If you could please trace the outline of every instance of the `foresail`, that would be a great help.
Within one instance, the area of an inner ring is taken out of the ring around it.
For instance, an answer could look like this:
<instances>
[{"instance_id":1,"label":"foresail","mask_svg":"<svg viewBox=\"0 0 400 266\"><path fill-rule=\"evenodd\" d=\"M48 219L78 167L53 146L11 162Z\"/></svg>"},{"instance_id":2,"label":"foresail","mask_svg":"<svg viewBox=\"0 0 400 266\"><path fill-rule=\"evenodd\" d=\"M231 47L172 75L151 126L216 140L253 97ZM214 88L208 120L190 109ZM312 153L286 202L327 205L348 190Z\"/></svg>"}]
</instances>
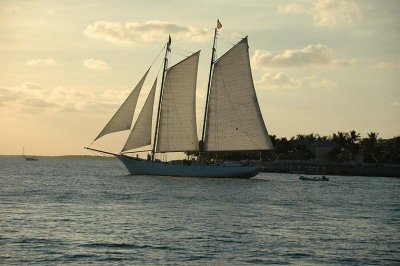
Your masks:
<instances>
[{"instance_id":1,"label":"foresail","mask_svg":"<svg viewBox=\"0 0 400 266\"><path fill-rule=\"evenodd\" d=\"M196 86L199 55L199 51L168 69L166 74L163 91L161 107L157 142L156 151L159 152L194 151L198 150L198 142L196 122Z\"/></svg>"},{"instance_id":2,"label":"foresail","mask_svg":"<svg viewBox=\"0 0 400 266\"><path fill-rule=\"evenodd\" d=\"M247 38L245 38L237 44L221 57L217 61L214 65L213 74L209 98L206 127L205 146L205 151L222 151L245 150L261 150L272 149L273 147L263 120L256 95L251 72Z\"/></svg>"},{"instance_id":3,"label":"foresail","mask_svg":"<svg viewBox=\"0 0 400 266\"><path fill-rule=\"evenodd\" d=\"M131 129L132 121L137 102L141 89L145 80L150 69L147 71L139 82L125 101L120 107L111 119L100 133L95 139L94 141L103 136L111 133Z\"/></svg>"},{"instance_id":4,"label":"foresail","mask_svg":"<svg viewBox=\"0 0 400 266\"><path fill-rule=\"evenodd\" d=\"M132 130L129 136L125 145L122 150L122 152L141 147L151 144L151 133L152 125L153 109L155 94L156 89L157 79L156 79L148 96L142 109Z\"/></svg>"}]
</instances>

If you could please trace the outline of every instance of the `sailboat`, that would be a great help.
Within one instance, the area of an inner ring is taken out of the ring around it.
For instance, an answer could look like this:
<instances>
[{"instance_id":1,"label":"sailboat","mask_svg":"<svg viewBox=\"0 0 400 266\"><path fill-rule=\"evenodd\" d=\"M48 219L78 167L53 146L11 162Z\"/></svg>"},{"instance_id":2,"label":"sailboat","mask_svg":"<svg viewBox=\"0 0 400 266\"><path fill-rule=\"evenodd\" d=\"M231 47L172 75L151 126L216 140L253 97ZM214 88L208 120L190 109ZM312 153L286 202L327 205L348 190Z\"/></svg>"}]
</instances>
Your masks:
<instances>
[{"instance_id":1,"label":"sailboat","mask_svg":"<svg viewBox=\"0 0 400 266\"><path fill-rule=\"evenodd\" d=\"M38 161L38 158L33 156L26 156L25 153L25 149L23 146L23 156L21 157L25 158L26 161Z\"/></svg>"},{"instance_id":2,"label":"sailboat","mask_svg":"<svg viewBox=\"0 0 400 266\"><path fill-rule=\"evenodd\" d=\"M134 113L140 92L149 70L144 75L128 97L92 143L105 135L124 130L130 130L129 136L122 150L118 154L89 147L85 147L86 149L115 156L123 163L132 175L144 175L221 178L250 178L258 174L261 170L260 166L254 166L247 163L225 163L209 160L207 155L214 152L229 151L259 151L273 149L259 106L253 82L249 56L248 37L243 38L224 54L216 59L216 44L218 31L221 27L220 21L215 28L206 99L201 138L197 137L196 106L196 86L200 51L194 53L171 67L168 67L168 56L172 49L170 36L165 47L165 52L158 105L155 103L156 95L157 77L153 85L133 127L131 127ZM189 160L164 162L155 158L155 154L162 154L169 152L175 152L198 153L198 160ZM146 159L130 156L132 150L151 145L151 151ZM156 108L156 119L153 118L154 105Z\"/></svg>"}]
</instances>

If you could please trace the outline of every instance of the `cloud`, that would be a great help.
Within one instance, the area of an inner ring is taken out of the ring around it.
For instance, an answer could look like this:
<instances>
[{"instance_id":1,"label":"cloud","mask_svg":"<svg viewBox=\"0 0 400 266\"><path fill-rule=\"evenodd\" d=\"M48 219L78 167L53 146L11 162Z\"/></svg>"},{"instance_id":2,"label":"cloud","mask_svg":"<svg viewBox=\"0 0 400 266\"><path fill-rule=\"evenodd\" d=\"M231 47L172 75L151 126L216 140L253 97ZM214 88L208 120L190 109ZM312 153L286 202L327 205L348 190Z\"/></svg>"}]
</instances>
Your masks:
<instances>
[{"instance_id":1,"label":"cloud","mask_svg":"<svg viewBox=\"0 0 400 266\"><path fill-rule=\"evenodd\" d=\"M256 86L262 89L267 89L271 90L278 89L298 89L302 88L321 89L328 89L332 88L337 85L333 82L326 79L321 78L313 76L300 79L294 79L290 78L285 74L281 72L276 74L266 73L262 76L260 80L255 82Z\"/></svg>"},{"instance_id":2,"label":"cloud","mask_svg":"<svg viewBox=\"0 0 400 266\"><path fill-rule=\"evenodd\" d=\"M341 66L351 66L363 64L364 62L358 59L352 58L353 59L345 60L334 60L333 63L334 65Z\"/></svg>"},{"instance_id":3,"label":"cloud","mask_svg":"<svg viewBox=\"0 0 400 266\"><path fill-rule=\"evenodd\" d=\"M251 59L252 63L256 68L273 67L299 67L311 65L330 65L333 60L333 55L332 51L328 46L320 44L315 45L310 45L302 49L292 50L285 50L283 53L275 55L267 51L261 50L256 50L253 55Z\"/></svg>"},{"instance_id":4,"label":"cloud","mask_svg":"<svg viewBox=\"0 0 400 266\"><path fill-rule=\"evenodd\" d=\"M113 42L128 43L149 43L157 41L165 41L169 33L173 39L178 39L201 33L205 33L209 30L202 29L197 27L191 27L181 26L173 23L160 21L149 21L144 23L130 22L123 23L104 21L98 21L88 25L84 31L85 35L92 38L101 39ZM198 36L192 40L200 41L205 40L204 36Z\"/></svg>"},{"instance_id":5,"label":"cloud","mask_svg":"<svg viewBox=\"0 0 400 266\"><path fill-rule=\"evenodd\" d=\"M30 99L26 99L23 103L24 107L36 108L43 109L51 108L55 107L59 107L59 105L55 103L49 102L45 100L37 98L34 98Z\"/></svg>"},{"instance_id":6,"label":"cloud","mask_svg":"<svg viewBox=\"0 0 400 266\"><path fill-rule=\"evenodd\" d=\"M332 65L339 66L348 66L359 65L363 63L362 61L354 58L350 59L335 59L333 53L332 49L325 45L321 44L307 46L301 49L286 50L279 54L272 54L271 52L263 50L256 50L251 58L252 65L257 69L268 68L285 68L294 67L317 66L328 66Z\"/></svg>"},{"instance_id":7,"label":"cloud","mask_svg":"<svg viewBox=\"0 0 400 266\"><path fill-rule=\"evenodd\" d=\"M18 13L20 10L19 6L15 5L14 5L12 6L11 6L4 8L4 11L8 13Z\"/></svg>"},{"instance_id":8,"label":"cloud","mask_svg":"<svg viewBox=\"0 0 400 266\"><path fill-rule=\"evenodd\" d=\"M332 88L336 86L336 83L326 79L313 76L309 77L307 77L302 80L302 83L303 87L307 88L316 89L328 89Z\"/></svg>"},{"instance_id":9,"label":"cloud","mask_svg":"<svg viewBox=\"0 0 400 266\"><path fill-rule=\"evenodd\" d=\"M59 104L56 102L52 102L49 98L50 94L49 91L44 88L41 85L34 83L27 82L18 87L0 87L0 107L5 107L5 111L14 112L19 111L26 112L35 111L32 109L39 110L48 110L53 109L59 107Z\"/></svg>"},{"instance_id":10,"label":"cloud","mask_svg":"<svg viewBox=\"0 0 400 266\"><path fill-rule=\"evenodd\" d=\"M256 84L257 85L261 88L266 89L283 89L294 88L298 88L302 85L300 80L291 79L287 77L284 73L280 72L281 73L278 73L274 76L273 74L267 73L262 76L260 81L257 81Z\"/></svg>"},{"instance_id":11,"label":"cloud","mask_svg":"<svg viewBox=\"0 0 400 266\"><path fill-rule=\"evenodd\" d=\"M49 58L40 58L42 59L37 59L29 60L25 63L28 65L31 66L55 66L59 64L55 59Z\"/></svg>"},{"instance_id":12,"label":"cloud","mask_svg":"<svg viewBox=\"0 0 400 266\"><path fill-rule=\"evenodd\" d=\"M22 88L23 88L27 90L44 90L44 89L40 84L34 83L26 82L22 84Z\"/></svg>"},{"instance_id":13,"label":"cloud","mask_svg":"<svg viewBox=\"0 0 400 266\"><path fill-rule=\"evenodd\" d=\"M94 70L106 70L110 69L110 66L105 62L101 60L90 58L92 59L88 59L84 60L83 65L84 66L89 69Z\"/></svg>"},{"instance_id":14,"label":"cloud","mask_svg":"<svg viewBox=\"0 0 400 266\"><path fill-rule=\"evenodd\" d=\"M0 96L3 95L5 95L9 93L10 91L8 88L4 87L0 87Z\"/></svg>"},{"instance_id":15,"label":"cloud","mask_svg":"<svg viewBox=\"0 0 400 266\"><path fill-rule=\"evenodd\" d=\"M96 95L86 91L79 89L59 86L59 87L48 88L39 84L29 82L25 82L19 86L13 87L0 86L0 113L5 112L14 114L23 113L37 113L42 112L42 115L65 112L76 112L89 113L99 115L115 112L124 99L124 95L128 91L120 90L109 91L105 93ZM108 95L115 95L114 99L109 99Z\"/></svg>"},{"instance_id":16,"label":"cloud","mask_svg":"<svg viewBox=\"0 0 400 266\"><path fill-rule=\"evenodd\" d=\"M127 97L131 92L131 90L123 90L119 91L113 90L107 90L100 96L105 99L109 99L111 101L116 102L120 102L122 103L124 99L128 98Z\"/></svg>"},{"instance_id":17,"label":"cloud","mask_svg":"<svg viewBox=\"0 0 400 266\"><path fill-rule=\"evenodd\" d=\"M389 105L393 107L398 107L399 106L399 102L397 101L393 101L395 102L390 102Z\"/></svg>"},{"instance_id":18,"label":"cloud","mask_svg":"<svg viewBox=\"0 0 400 266\"><path fill-rule=\"evenodd\" d=\"M357 21L361 19L361 8L354 1L350 0L317 0L312 9L313 20L316 25L325 27L344 26L352 25Z\"/></svg>"},{"instance_id":19,"label":"cloud","mask_svg":"<svg viewBox=\"0 0 400 266\"><path fill-rule=\"evenodd\" d=\"M0 87L0 107L5 106L5 105L18 99L20 93L9 88L5 87Z\"/></svg>"},{"instance_id":20,"label":"cloud","mask_svg":"<svg viewBox=\"0 0 400 266\"><path fill-rule=\"evenodd\" d=\"M375 66L378 68L385 69L399 69L400 67L400 63L391 63L385 62L381 62Z\"/></svg>"},{"instance_id":21,"label":"cloud","mask_svg":"<svg viewBox=\"0 0 400 266\"><path fill-rule=\"evenodd\" d=\"M74 89L62 89L66 92L63 94L58 93L59 89L57 88L50 89L36 83L26 82L16 87L0 87L0 107L6 107L2 111L15 112L26 112L24 113L34 112L41 110L45 112L49 112L58 111L63 108L63 106L69 102L74 103L79 102L79 98L75 96L76 90Z\"/></svg>"},{"instance_id":22,"label":"cloud","mask_svg":"<svg viewBox=\"0 0 400 266\"><path fill-rule=\"evenodd\" d=\"M289 15L311 15L313 22L316 26L323 27L336 27L353 25L354 23L358 21L362 18L362 14L360 6L352 0L316 0L312 6L303 5L303 4L294 3L283 5L278 6L278 10L280 14Z\"/></svg>"},{"instance_id":23,"label":"cloud","mask_svg":"<svg viewBox=\"0 0 400 266\"><path fill-rule=\"evenodd\" d=\"M294 14L299 15L308 13L307 8L299 4L293 3L294 4L280 5L278 8L279 13L282 14Z\"/></svg>"}]
</instances>

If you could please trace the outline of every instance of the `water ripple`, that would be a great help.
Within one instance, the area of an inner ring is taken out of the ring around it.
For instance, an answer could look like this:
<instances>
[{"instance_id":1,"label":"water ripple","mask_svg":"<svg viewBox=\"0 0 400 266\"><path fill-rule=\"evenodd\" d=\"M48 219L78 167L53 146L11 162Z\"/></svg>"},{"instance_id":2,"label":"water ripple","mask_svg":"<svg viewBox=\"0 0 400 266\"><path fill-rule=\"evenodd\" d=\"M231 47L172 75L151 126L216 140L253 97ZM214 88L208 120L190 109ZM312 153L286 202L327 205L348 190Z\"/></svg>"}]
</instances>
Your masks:
<instances>
[{"instance_id":1,"label":"water ripple","mask_svg":"<svg viewBox=\"0 0 400 266\"><path fill-rule=\"evenodd\" d=\"M43 158L34 164L29 164L18 157L0 157L1 163L8 171L0 173L0 264L5 265L178 265L361 265L399 265L400 243L400 179L361 177L332 177L332 182L301 182L296 175L280 174L261 174L256 179L244 180L128 176L123 166L115 159L83 158Z\"/></svg>"}]
</instances>

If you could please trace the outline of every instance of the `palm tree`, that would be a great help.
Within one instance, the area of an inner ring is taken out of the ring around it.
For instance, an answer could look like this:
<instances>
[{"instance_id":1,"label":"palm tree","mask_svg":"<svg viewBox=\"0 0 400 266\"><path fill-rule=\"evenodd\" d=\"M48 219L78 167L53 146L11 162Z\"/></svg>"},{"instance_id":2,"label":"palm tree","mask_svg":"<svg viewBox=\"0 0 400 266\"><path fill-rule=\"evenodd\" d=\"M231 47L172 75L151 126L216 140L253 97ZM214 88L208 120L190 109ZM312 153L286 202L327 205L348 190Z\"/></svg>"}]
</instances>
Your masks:
<instances>
[{"instance_id":1,"label":"palm tree","mask_svg":"<svg viewBox=\"0 0 400 266\"><path fill-rule=\"evenodd\" d=\"M379 133L371 132L367 134L369 136L361 141L363 153L364 155L364 161L368 163L377 163L379 158L380 158L380 150L378 146L378 137Z\"/></svg>"},{"instance_id":2,"label":"palm tree","mask_svg":"<svg viewBox=\"0 0 400 266\"><path fill-rule=\"evenodd\" d=\"M349 133L345 132L337 132L337 134L333 133L332 136L332 141L339 145L343 148L344 148L348 145L347 144L349 137Z\"/></svg>"},{"instance_id":3,"label":"palm tree","mask_svg":"<svg viewBox=\"0 0 400 266\"><path fill-rule=\"evenodd\" d=\"M360 142L359 144L360 138L360 133L358 133L354 130L351 130L349 136L349 151L350 151L352 155L352 159L355 159L356 157L359 153L360 147Z\"/></svg>"},{"instance_id":4,"label":"palm tree","mask_svg":"<svg viewBox=\"0 0 400 266\"><path fill-rule=\"evenodd\" d=\"M385 147L384 146L383 161L386 163L399 164L400 162L400 136L398 136L391 139L384 141Z\"/></svg>"},{"instance_id":5,"label":"palm tree","mask_svg":"<svg viewBox=\"0 0 400 266\"><path fill-rule=\"evenodd\" d=\"M360 134L355 131L356 130L352 130L349 132L337 132L337 134L333 133L331 139L332 141L341 146L341 147L342 148L333 150L331 153L332 158L340 162L355 159L359 152L359 144Z\"/></svg>"},{"instance_id":6,"label":"palm tree","mask_svg":"<svg viewBox=\"0 0 400 266\"><path fill-rule=\"evenodd\" d=\"M311 133L307 135L306 134L305 138L310 141L314 141L317 140L318 136L319 137L318 133L316 136L314 133Z\"/></svg>"}]
</instances>

